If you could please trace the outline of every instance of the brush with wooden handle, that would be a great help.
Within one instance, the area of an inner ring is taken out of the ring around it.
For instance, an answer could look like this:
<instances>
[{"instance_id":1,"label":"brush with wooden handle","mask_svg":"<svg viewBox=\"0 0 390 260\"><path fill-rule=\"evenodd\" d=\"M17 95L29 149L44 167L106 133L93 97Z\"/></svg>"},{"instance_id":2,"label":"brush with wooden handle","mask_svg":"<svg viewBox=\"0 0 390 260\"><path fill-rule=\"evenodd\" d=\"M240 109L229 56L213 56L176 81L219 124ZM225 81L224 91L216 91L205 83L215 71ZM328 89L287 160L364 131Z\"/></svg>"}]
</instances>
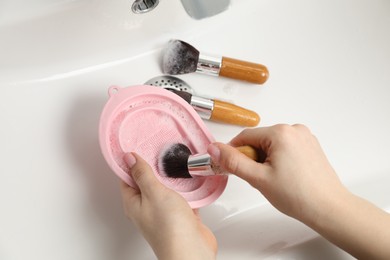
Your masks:
<instances>
[{"instance_id":1,"label":"brush with wooden handle","mask_svg":"<svg viewBox=\"0 0 390 260\"><path fill-rule=\"evenodd\" d=\"M217 174L224 174L225 172L217 165L212 161L211 157L208 153L202 154L192 155L190 149L186 145L179 143L173 145L163 153L159 164L159 168L163 170L168 177L175 178L187 178L198 177L213 176ZM249 158L255 161L259 161L260 157L256 149L250 146L234 147Z\"/></svg>"},{"instance_id":2,"label":"brush with wooden handle","mask_svg":"<svg viewBox=\"0 0 390 260\"><path fill-rule=\"evenodd\" d=\"M211 99L193 95L187 92L177 90L169 88L165 88L168 90L176 94L182 98L194 108L202 118L213 121L218 122L242 126L253 127L258 125L260 121L259 115L255 112L233 104L215 99Z\"/></svg>"},{"instance_id":3,"label":"brush with wooden handle","mask_svg":"<svg viewBox=\"0 0 390 260\"><path fill-rule=\"evenodd\" d=\"M173 75L197 72L217 76L221 76L246 81L257 84L261 84L265 83L269 76L269 73L267 67L261 64L249 62L226 57L206 55L201 53L193 46L183 41L177 40L171 40L165 49L163 56L163 64L162 69L164 73Z\"/></svg>"}]
</instances>

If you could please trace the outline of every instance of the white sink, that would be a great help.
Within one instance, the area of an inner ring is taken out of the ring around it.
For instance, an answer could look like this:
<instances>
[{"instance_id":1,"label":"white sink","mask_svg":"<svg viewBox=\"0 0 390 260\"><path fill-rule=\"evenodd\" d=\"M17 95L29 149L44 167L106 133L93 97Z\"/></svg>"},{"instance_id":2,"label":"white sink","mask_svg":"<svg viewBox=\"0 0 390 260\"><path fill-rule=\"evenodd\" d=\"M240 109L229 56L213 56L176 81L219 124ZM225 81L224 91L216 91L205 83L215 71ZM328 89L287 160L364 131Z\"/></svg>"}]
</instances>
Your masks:
<instances>
[{"instance_id":1,"label":"white sink","mask_svg":"<svg viewBox=\"0 0 390 260\"><path fill-rule=\"evenodd\" d=\"M262 117L261 125L265 126L280 123L303 123L309 126L318 138L341 179L353 192L370 200L385 210L390 210L389 172L390 122L390 2L379 0L281 1L233 0L228 10L210 18L195 20L188 16L179 0L163 1L151 12L139 15L131 13L131 1L81 0L77 1L63 0L2 0L0 4L0 85L2 96L0 107L1 178L0 189L1 220L0 225L0 259L151 259L153 253L136 229L125 217L122 210L117 177L112 173L101 155L98 143L98 123L100 114L107 99L107 90L110 85L127 86L141 84L160 73L161 48L171 37L188 41L202 51L261 63L268 66L271 76L266 84L257 86L232 80L196 74L180 76L199 93L230 101L258 112ZM231 177L224 193L215 203L200 210L204 221L216 234L219 244L219 259L350 259L352 258L300 223L276 211L258 192L236 177ZM216 139L226 143L243 128L205 122Z\"/></svg>"}]
</instances>

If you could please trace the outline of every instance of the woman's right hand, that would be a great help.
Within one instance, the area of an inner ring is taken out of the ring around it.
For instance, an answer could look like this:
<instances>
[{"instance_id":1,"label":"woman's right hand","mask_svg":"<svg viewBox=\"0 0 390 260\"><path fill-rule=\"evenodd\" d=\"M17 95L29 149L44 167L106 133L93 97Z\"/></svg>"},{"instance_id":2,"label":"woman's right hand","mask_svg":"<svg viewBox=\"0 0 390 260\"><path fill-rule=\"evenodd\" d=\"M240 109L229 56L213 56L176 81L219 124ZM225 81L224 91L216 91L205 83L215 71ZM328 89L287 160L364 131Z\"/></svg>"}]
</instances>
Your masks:
<instances>
[{"instance_id":1,"label":"woman's right hand","mask_svg":"<svg viewBox=\"0 0 390 260\"><path fill-rule=\"evenodd\" d=\"M333 243L359 259L390 259L390 249L388 245L390 241L390 215L386 212L367 201L349 192L342 184L327 159L316 138L312 134L308 128L302 125L278 125L270 127L245 130L232 140L230 146L219 143L211 144L208 149L213 160L228 171L247 181L256 188L280 211L305 223ZM250 145L259 149L259 153L264 155L264 162L260 163L253 161L232 147L233 146Z\"/></svg>"},{"instance_id":2,"label":"woman's right hand","mask_svg":"<svg viewBox=\"0 0 390 260\"><path fill-rule=\"evenodd\" d=\"M218 163L229 172L245 180L262 193L277 209L286 214L302 221L310 221L317 213L317 208L321 206L323 201L346 191L327 159L319 143L307 127L300 125L276 125L276 126L244 130L227 145L219 143L211 144L208 150L214 161ZM231 146L241 146L248 145L258 149L265 158L263 163L258 163L249 159Z\"/></svg>"}]
</instances>

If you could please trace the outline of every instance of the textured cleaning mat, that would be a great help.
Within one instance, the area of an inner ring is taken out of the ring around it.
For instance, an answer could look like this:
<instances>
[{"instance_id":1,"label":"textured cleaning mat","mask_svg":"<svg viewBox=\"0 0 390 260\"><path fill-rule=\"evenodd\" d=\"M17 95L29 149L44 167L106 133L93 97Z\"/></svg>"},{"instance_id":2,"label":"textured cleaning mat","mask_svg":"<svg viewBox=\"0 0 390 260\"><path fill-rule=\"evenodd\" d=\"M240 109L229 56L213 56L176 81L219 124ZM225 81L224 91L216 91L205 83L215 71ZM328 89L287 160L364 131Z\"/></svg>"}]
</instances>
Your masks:
<instances>
[{"instance_id":1,"label":"textured cleaning mat","mask_svg":"<svg viewBox=\"0 0 390 260\"><path fill-rule=\"evenodd\" d=\"M118 176L132 187L137 186L128 174L129 169L123 159L125 152L135 152L142 156L151 166L157 178L165 185L181 194L188 202L193 209L205 206L213 202L221 195L227 184L227 176L217 176L186 179L176 179L167 177L159 168L159 161L165 150L175 143L183 143L187 145L193 154L206 152L208 144L215 141L199 116L190 105L178 96L164 89L150 86L136 86L124 88L114 86L109 89L110 98L101 114L99 134L101 150L107 162L111 168Z\"/></svg>"}]
</instances>

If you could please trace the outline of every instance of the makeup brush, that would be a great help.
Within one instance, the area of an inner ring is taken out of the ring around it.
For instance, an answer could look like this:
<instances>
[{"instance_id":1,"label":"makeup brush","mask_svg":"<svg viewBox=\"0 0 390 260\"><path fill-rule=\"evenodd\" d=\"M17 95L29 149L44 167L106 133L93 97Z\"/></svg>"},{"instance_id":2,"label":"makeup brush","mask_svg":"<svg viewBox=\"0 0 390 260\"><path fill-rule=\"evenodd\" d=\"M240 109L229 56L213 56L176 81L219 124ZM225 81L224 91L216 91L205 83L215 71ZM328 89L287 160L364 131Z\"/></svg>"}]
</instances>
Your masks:
<instances>
[{"instance_id":1,"label":"makeup brush","mask_svg":"<svg viewBox=\"0 0 390 260\"><path fill-rule=\"evenodd\" d=\"M182 98L194 108L203 119L230 124L249 127L258 126L260 119L259 115L255 112L233 104L215 99L212 99L194 95L191 86L181 79L173 76L164 75L162 76L158 76L147 81L144 84L162 87L176 94Z\"/></svg>"},{"instance_id":2,"label":"makeup brush","mask_svg":"<svg viewBox=\"0 0 390 260\"><path fill-rule=\"evenodd\" d=\"M162 69L164 73L173 75L197 72L217 76L221 76L246 81L258 84L263 84L268 79L269 73L267 68L263 65L259 64L235 59L226 57L206 55L201 53L193 46L181 40L170 40L164 51Z\"/></svg>"},{"instance_id":3,"label":"makeup brush","mask_svg":"<svg viewBox=\"0 0 390 260\"><path fill-rule=\"evenodd\" d=\"M168 177L175 178L186 178L212 176L226 173L220 167L212 162L211 157L208 153L192 155L190 149L185 145L181 143L176 143L163 153L159 166L165 173ZM249 146L241 146L239 147L235 147L236 149L254 161L259 161L259 156L257 152L253 147Z\"/></svg>"},{"instance_id":4,"label":"makeup brush","mask_svg":"<svg viewBox=\"0 0 390 260\"><path fill-rule=\"evenodd\" d=\"M186 92L168 88L166 89L176 94L182 98L192 106L198 113L202 118L213 121L249 127L258 126L260 119L259 115L255 112L223 101L196 96Z\"/></svg>"}]
</instances>

